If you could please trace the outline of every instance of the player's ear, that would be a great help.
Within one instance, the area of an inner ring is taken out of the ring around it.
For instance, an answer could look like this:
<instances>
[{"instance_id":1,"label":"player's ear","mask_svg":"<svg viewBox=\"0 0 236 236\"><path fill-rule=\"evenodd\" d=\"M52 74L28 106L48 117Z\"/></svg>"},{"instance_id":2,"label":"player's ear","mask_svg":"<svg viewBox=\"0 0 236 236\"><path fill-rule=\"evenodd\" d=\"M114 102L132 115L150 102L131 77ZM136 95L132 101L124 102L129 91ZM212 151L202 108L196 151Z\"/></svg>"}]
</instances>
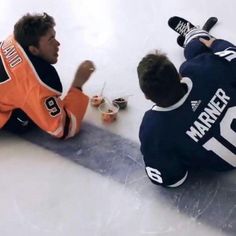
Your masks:
<instances>
[{"instance_id":1,"label":"player's ear","mask_svg":"<svg viewBox=\"0 0 236 236\"><path fill-rule=\"evenodd\" d=\"M146 99L149 100L151 99L145 94L144 94Z\"/></svg>"},{"instance_id":2,"label":"player's ear","mask_svg":"<svg viewBox=\"0 0 236 236\"><path fill-rule=\"evenodd\" d=\"M38 48L32 45L29 46L29 50L33 55L37 56L39 53L39 52Z\"/></svg>"}]
</instances>

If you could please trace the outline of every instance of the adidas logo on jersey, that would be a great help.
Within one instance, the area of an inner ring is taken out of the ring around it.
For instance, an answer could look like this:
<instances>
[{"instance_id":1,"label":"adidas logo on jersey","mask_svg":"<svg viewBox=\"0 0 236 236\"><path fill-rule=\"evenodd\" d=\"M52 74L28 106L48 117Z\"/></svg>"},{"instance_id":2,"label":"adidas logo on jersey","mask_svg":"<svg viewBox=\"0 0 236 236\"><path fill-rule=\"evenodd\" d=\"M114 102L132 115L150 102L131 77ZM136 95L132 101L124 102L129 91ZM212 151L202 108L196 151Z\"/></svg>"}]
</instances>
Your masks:
<instances>
[{"instance_id":1,"label":"adidas logo on jersey","mask_svg":"<svg viewBox=\"0 0 236 236\"><path fill-rule=\"evenodd\" d=\"M195 112L199 105L200 105L201 101L202 100L193 100L195 101L191 101L191 106L193 111Z\"/></svg>"}]
</instances>

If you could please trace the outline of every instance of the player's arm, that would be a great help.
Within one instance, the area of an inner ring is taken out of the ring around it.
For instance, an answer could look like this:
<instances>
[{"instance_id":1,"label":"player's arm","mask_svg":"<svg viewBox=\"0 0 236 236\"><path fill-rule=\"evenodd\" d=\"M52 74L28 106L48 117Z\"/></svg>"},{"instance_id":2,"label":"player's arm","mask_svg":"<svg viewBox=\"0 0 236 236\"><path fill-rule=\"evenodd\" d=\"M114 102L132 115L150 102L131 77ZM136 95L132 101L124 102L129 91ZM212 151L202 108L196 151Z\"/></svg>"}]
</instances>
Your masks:
<instances>
[{"instance_id":1,"label":"player's arm","mask_svg":"<svg viewBox=\"0 0 236 236\"><path fill-rule=\"evenodd\" d=\"M215 39L213 38L209 40L204 39L200 38L199 40L209 48L212 50L215 55L217 55L222 58L225 58L227 61L235 63L236 61L236 46L229 42L225 40L219 39Z\"/></svg>"},{"instance_id":2,"label":"player's arm","mask_svg":"<svg viewBox=\"0 0 236 236\"><path fill-rule=\"evenodd\" d=\"M67 94L63 100L60 99L59 95L50 96L44 95L44 91L39 92L39 96L43 95L43 101L37 105L47 109L41 109L41 119L37 120L37 124L39 124L42 129L54 136L60 138L67 138L72 137L79 132L81 123L87 108L89 97L82 92L82 87L86 81L90 78L91 74L95 71L95 67L92 61L87 61L83 62L79 65L70 89ZM40 101L34 94L32 99L36 99L37 104L37 99Z\"/></svg>"},{"instance_id":3,"label":"player's arm","mask_svg":"<svg viewBox=\"0 0 236 236\"><path fill-rule=\"evenodd\" d=\"M33 121L39 127L46 132L57 138L66 138L74 136L79 131L82 119L86 111L88 103L88 97L79 90L75 88L71 88L68 93L62 101L59 95L48 90L43 90L42 86L33 90L28 94L27 99L22 109Z\"/></svg>"},{"instance_id":4,"label":"player's arm","mask_svg":"<svg viewBox=\"0 0 236 236\"><path fill-rule=\"evenodd\" d=\"M228 41L222 39L218 39L212 38L208 40L209 39L200 38L199 39L203 44L209 48L215 53L221 51L227 50L229 48L236 48L236 46L231 43Z\"/></svg>"},{"instance_id":5,"label":"player's arm","mask_svg":"<svg viewBox=\"0 0 236 236\"><path fill-rule=\"evenodd\" d=\"M159 151L155 150L153 153L150 149L143 153L144 155L144 159L146 172L149 178L152 182L153 183L157 185L161 185L165 187L177 187L184 183L187 177L188 173L187 168L181 163L179 161L175 156L174 153L168 152L170 153L165 153L161 151Z\"/></svg>"},{"instance_id":6,"label":"player's arm","mask_svg":"<svg viewBox=\"0 0 236 236\"><path fill-rule=\"evenodd\" d=\"M86 95L80 90L72 86L68 93L63 100L63 107L66 112L67 116L67 122L65 125L64 133L63 137L67 138L72 137L77 133L78 133L80 129L81 123L86 112L89 100L88 96ZM65 130L69 130L66 133Z\"/></svg>"},{"instance_id":7,"label":"player's arm","mask_svg":"<svg viewBox=\"0 0 236 236\"><path fill-rule=\"evenodd\" d=\"M236 73L236 46L229 42L225 40L219 39L211 40L207 40L201 39L201 42L205 44L207 46L212 50L214 54L218 56L224 60L228 61L230 64L233 72Z\"/></svg>"}]
</instances>

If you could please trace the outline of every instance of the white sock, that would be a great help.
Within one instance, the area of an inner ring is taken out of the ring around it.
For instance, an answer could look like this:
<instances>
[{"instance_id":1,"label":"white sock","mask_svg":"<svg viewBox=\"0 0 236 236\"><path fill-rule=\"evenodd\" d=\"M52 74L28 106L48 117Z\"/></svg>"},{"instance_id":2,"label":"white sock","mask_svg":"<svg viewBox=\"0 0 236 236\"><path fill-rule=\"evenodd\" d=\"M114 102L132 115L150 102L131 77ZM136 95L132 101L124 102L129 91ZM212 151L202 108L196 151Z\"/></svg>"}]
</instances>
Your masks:
<instances>
[{"instance_id":1,"label":"white sock","mask_svg":"<svg viewBox=\"0 0 236 236\"><path fill-rule=\"evenodd\" d=\"M185 47L192 39L202 37L208 37L210 40L211 36L207 31L197 28L194 28L188 32L185 37L184 46Z\"/></svg>"}]
</instances>

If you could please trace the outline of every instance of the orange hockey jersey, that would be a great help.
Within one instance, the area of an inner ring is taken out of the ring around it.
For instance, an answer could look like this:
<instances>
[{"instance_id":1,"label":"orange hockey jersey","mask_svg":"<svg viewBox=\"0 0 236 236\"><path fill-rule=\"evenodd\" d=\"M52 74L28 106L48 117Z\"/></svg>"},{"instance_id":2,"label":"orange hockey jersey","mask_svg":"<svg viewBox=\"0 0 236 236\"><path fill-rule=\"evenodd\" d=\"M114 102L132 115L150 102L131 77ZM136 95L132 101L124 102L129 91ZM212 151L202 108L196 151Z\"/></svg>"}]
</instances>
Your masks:
<instances>
[{"instance_id":1,"label":"orange hockey jersey","mask_svg":"<svg viewBox=\"0 0 236 236\"><path fill-rule=\"evenodd\" d=\"M61 83L58 75L54 67L41 59L35 57L29 58L24 49L15 41L12 35L1 43L0 48L0 128L3 127L10 117L13 110L18 108L25 112L32 120L33 122L43 130L54 136L59 138L63 137L66 138L74 136L79 131L81 123L88 105L88 97L76 88L71 88L63 100L60 98L62 91ZM40 63L36 63L38 59Z\"/></svg>"}]
</instances>

